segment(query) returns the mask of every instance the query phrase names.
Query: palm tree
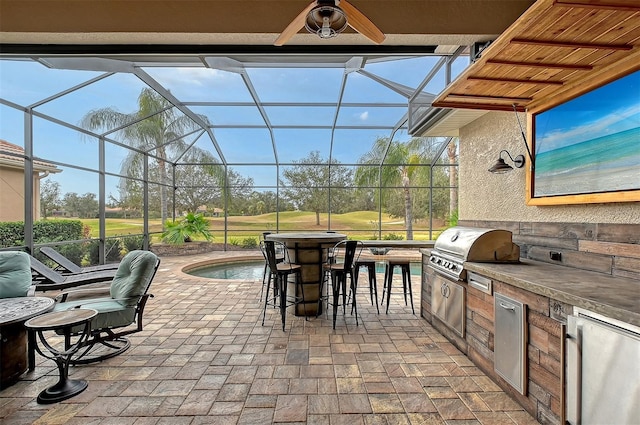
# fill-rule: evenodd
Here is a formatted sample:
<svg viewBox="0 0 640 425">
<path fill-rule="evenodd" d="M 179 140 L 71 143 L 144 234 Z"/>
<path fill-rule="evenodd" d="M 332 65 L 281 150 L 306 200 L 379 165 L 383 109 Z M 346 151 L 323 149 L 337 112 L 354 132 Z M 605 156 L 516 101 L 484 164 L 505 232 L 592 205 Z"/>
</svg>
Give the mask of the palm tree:
<svg viewBox="0 0 640 425">
<path fill-rule="evenodd" d="M 413 207 L 410 187 L 412 178 L 417 170 L 417 165 L 423 162 L 420 153 L 410 144 L 401 143 L 396 141 L 389 142 L 388 138 L 378 138 L 370 151 L 363 155 L 358 162 L 361 166 L 356 170 L 355 179 L 356 185 L 373 187 L 379 184 L 381 188 L 397 186 L 402 187 L 404 201 L 406 236 L 407 241 L 413 239 Z M 387 191 L 382 191 L 381 195 L 385 200 Z M 385 160 L 381 168 L 371 166 L 380 165 L 383 159 Z"/>
<path fill-rule="evenodd" d="M 165 98 L 150 88 L 144 88 L 138 98 L 138 110 L 131 113 L 122 113 L 110 107 L 90 111 L 81 119 L 80 126 L 90 130 L 109 130 L 122 127 L 116 134 L 122 141 L 137 149 L 150 153 L 155 151 L 156 161 L 155 168 L 159 174 L 161 215 L 163 226 L 168 217 L 168 196 L 167 191 L 168 177 L 167 164 L 167 149 L 182 153 L 187 147 L 181 136 L 202 127 L 188 117 L 176 112 L 176 108 Z M 142 168 L 142 155 L 132 151 L 123 162 L 121 171 L 128 176 L 136 176 Z M 199 117 L 208 125 L 208 119 L 204 116 Z"/>
</svg>

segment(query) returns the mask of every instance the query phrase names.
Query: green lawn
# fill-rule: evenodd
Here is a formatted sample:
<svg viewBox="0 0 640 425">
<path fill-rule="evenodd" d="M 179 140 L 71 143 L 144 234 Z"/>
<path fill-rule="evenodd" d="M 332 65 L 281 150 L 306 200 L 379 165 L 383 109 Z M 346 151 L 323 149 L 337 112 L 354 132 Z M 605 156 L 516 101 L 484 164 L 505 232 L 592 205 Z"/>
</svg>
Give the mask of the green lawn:
<svg viewBox="0 0 640 425">
<path fill-rule="evenodd" d="M 331 214 L 331 229 L 364 238 L 373 238 L 379 213 L 370 211 L 362 211 L 343 214 Z M 257 238 L 263 231 L 275 231 L 276 213 L 270 213 L 256 216 L 232 216 L 228 218 L 227 226 L 229 238 L 242 239 L 250 237 Z M 316 218 L 315 213 L 294 211 L 279 213 L 280 225 L 279 231 L 322 231 L 327 229 L 327 214 L 320 214 L 320 225 L 316 225 Z M 106 237 L 142 233 L 142 219 L 120 219 L 108 218 L 106 222 Z M 405 232 L 403 220 L 396 217 L 390 217 L 383 214 L 382 219 L 383 234 L 392 233 L 404 236 Z M 218 242 L 222 239 L 225 226 L 224 217 L 209 217 L 210 229 Z M 414 224 L 414 239 L 421 240 L 429 239 L 428 228 L 428 221 Z M 89 226 L 91 237 L 98 237 L 98 219 L 82 219 L 83 224 Z M 161 220 L 150 220 L 150 232 L 161 232 Z M 434 227 L 438 230 L 442 228 L 442 222 L 438 221 Z"/>
</svg>

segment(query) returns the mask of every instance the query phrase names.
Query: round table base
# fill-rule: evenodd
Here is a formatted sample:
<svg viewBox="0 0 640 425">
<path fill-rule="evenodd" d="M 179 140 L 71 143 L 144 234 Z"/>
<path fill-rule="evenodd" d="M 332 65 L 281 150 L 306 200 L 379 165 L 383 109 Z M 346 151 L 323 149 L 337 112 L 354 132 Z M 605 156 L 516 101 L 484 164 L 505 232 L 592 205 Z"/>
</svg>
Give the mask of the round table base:
<svg viewBox="0 0 640 425">
<path fill-rule="evenodd" d="M 84 391 L 88 385 L 87 381 L 83 380 L 72 380 L 68 379 L 58 383 L 44 390 L 38 395 L 37 400 L 38 404 L 51 404 L 68 399 Z"/>
</svg>

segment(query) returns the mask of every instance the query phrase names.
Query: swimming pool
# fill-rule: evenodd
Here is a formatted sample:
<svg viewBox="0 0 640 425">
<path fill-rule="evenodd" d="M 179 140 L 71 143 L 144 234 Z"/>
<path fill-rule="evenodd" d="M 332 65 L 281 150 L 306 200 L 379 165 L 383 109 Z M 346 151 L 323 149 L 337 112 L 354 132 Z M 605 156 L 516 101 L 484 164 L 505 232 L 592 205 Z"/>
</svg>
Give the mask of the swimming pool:
<svg viewBox="0 0 640 425">
<path fill-rule="evenodd" d="M 187 271 L 187 273 L 196 276 L 217 279 L 257 280 L 261 280 L 263 276 L 264 266 L 264 261 L 244 261 L 242 262 L 237 262 L 218 264 L 200 267 Z M 411 263 L 411 274 L 415 276 L 420 276 L 421 272 L 421 263 Z M 376 265 L 376 273 L 384 273 L 384 263 L 379 261 Z M 400 271 L 397 267 L 393 274 L 399 274 Z"/>
</svg>

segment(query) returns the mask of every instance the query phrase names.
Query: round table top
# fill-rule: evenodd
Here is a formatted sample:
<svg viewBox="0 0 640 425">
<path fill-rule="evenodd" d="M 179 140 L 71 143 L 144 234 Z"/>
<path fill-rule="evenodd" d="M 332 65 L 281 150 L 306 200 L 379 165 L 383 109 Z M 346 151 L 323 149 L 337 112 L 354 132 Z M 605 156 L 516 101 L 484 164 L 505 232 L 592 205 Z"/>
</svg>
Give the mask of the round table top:
<svg viewBox="0 0 640 425">
<path fill-rule="evenodd" d="M 32 318 L 25 323 L 25 327 L 36 330 L 52 330 L 75 326 L 91 319 L 96 316 L 98 312 L 94 309 L 82 308 L 74 308 L 68 310 L 51 312 Z"/>
<path fill-rule="evenodd" d="M 46 312 L 52 309 L 55 303 L 54 299 L 47 297 L 17 297 L 13 298 L 8 298 L 0 299 L 0 325 L 7 325 L 24 321 L 38 315 Z"/>
<path fill-rule="evenodd" d="M 275 233 L 264 236 L 266 240 L 285 241 L 305 241 L 334 242 L 338 242 L 347 238 L 346 234 L 323 232 L 295 232 L 291 233 Z"/>
</svg>

